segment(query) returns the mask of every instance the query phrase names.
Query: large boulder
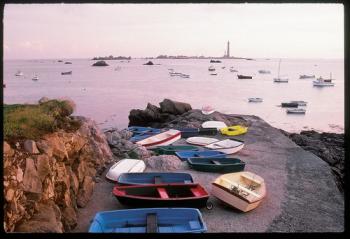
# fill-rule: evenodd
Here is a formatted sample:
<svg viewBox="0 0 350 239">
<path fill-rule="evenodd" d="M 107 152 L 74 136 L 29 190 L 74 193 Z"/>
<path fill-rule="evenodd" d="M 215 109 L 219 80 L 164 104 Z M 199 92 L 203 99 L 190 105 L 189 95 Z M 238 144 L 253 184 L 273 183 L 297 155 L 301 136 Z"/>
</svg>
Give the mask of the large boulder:
<svg viewBox="0 0 350 239">
<path fill-rule="evenodd" d="M 35 141 L 31 140 L 25 140 L 24 143 L 24 149 L 31 154 L 38 154 L 40 153 L 36 145 Z"/>
<path fill-rule="evenodd" d="M 164 99 L 163 101 L 158 104 L 160 104 L 161 112 L 163 113 L 167 113 L 175 115 L 180 115 L 192 109 L 190 104 L 181 102 L 173 101 L 169 99 Z"/>
<path fill-rule="evenodd" d="M 110 66 L 104 61 L 103 60 L 95 62 L 92 66 Z"/>
<path fill-rule="evenodd" d="M 161 155 L 157 156 L 153 156 L 148 158 L 143 159 L 146 165 L 147 171 L 173 171 L 180 169 L 184 169 L 184 167 L 182 161 L 177 157 L 173 155 Z"/>
</svg>

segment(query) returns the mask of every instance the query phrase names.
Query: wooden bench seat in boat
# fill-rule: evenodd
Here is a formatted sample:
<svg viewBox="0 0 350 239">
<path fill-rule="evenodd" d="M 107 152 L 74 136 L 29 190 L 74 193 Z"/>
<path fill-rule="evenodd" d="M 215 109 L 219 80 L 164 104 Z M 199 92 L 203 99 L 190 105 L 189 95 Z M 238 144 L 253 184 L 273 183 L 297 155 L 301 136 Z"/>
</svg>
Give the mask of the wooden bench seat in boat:
<svg viewBox="0 0 350 239">
<path fill-rule="evenodd" d="M 159 194 L 162 199 L 168 199 L 169 197 L 168 193 L 167 193 L 165 188 L 157 188 L 157 190 Z"/>
<path fill-rule="evenodd" d="M 199 197 L 203 195 L 197 190 L 199 189 L 193 188 L 190 189 L 194 196 Z"/>
</svg>

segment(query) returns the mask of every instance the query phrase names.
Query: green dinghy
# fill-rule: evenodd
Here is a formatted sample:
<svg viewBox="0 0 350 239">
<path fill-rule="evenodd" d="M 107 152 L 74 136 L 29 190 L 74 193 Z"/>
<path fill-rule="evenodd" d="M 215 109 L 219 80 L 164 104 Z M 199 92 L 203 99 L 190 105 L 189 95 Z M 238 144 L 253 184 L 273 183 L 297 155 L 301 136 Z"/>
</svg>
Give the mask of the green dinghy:
<svg viewBox="0 0 350 239">
<path fill-rule="evenodd" d="M 170 145 L 166 146 L 160 146 L 150 149 L 159 155 L 175 155 L 175 152 L 180 151 L 195 151 L 199 150 L 199 148 L 195 146 L 185 145 Z"/>
<path fill-rule="evenodd" d="M 189 165 L 189 167 L 193 169 L 198 171 L 213 172 L 227 173 L 234 172 L 238 172 L 243 171 L 246 163 L 237 158 L 216 158 L 210 157 L 212 158 L 188 158 L 187 161 Z"/>
</svg>

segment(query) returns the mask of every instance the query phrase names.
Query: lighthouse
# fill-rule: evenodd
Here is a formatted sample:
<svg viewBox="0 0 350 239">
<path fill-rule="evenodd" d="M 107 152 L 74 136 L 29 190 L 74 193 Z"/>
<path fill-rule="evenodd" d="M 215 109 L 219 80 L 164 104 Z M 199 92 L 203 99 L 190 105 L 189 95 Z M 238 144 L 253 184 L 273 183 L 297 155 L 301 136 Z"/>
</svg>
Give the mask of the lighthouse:
<svg viewBox="0 0 350 239">
<path fill-rule="evenodd" d="M 230 58 L 230 43 L 228 40 L 227 45 L 227 53 L 226 57 L 229 58 Z"/>
</svg>

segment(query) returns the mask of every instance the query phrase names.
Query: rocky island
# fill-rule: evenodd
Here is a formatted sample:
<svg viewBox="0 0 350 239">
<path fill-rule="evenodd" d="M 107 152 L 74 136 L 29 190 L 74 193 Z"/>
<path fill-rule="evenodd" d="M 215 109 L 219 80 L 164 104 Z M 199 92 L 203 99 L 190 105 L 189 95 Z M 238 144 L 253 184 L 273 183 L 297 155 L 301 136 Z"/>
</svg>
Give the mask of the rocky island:
<svg viewBox="0 0 350 239">
<path fill-rule="evenodd" d="M 144 160 L 147 166 L 146 171 L 166 171 L 191 173 L 194 180 L 204 186 L 210 193 L 211 182 L 221 174 L 200 172 L 189 169 L 188 165 L 172 155 L 163 155 L 157 156 L 151 151 L 142 146 L 137 147 L 129 140 L 132 134 L 126 129 L 109 128 L 102 132 L 93 121 L 83 117 L 71 116 L 74 108 L 72 103 L 43 99 L 34 109 L 47 115 L 48 120 L 52 119 L 56 124 L 54 128 L 46 130 L 36 130 L 35 124 L 31 126 L 36 134 L 24 135 L 9 135 L 16 127 L 10 125 L 6 118 L 21 114 L 15 106 L 5 106 L 5 130 L 12 129 L 5 132 L 4 153 L 4 191 L 5 201 L 4 210 L 5 232 L 87 232 L 91 220 L 98 211 L 125 209 L 114 197 L 111 193 L 114 184 L 107 181 L 104 177 L 110 165 L 124 158 L 136 158 Z M 129 116 L 129 125 L 148 126 L 159 128 L 192 127 L 199 127 L 204 121 L 215 120 L 223 121 L 228 125 L 240 124 L 249 127 L 247 134 L 236 137 L 245 141 L 245 147 L 234 156 L 246 162 L 246 170 L 256 172 L 263 177 L 267 186 L 267 196 L 259 207 L 248 213 L 241 213 L 228 207 L 213 197 L 209 197 L 214 206 L 213 210 L 200 209 L 209 232 L 342 232 L 344 228 L 344 198 L 337 187 L 330 166 L 316 155 L 303 149 L 278 129 L 274 128 L 258 117 L 249 115 L 223 114 L 217 111 L 209 115 L 203 115 L 199 109 L 192 109 L 190 104 L 165 99 L 157 106 L 148 103 L 145 110 L 135 109 L 131 110 Z M 180 139 L 175 144 L 185 144 L 184 139 Z M 218 134 L 217 138 L 225 137 Z"/>
</svg>

